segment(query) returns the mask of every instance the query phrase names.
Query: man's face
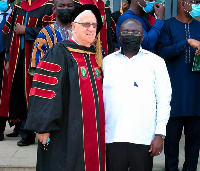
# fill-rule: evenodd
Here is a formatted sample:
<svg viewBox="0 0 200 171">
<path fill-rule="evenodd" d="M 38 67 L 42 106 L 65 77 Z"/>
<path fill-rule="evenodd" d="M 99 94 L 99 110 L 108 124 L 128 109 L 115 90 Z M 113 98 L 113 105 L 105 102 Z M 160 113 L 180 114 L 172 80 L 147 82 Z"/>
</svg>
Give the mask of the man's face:
<svg viewBox="0 0 200 171">
<path fill-rule="evenodd" d="M 146 2 L 152 2 L 156 0 L 138 0 L 138 2 L 139 2 L 141 6 L 146 7 Z"/>
<path fill-rule="evenodd" d="M 189 12 L 192 11 L 192 4 L 199 4 L 200 2 L 200 0 L 185 0 L 184 2 L 184 6 L 185 10 Z"/>
<path fill-rule="evenodd" d="M 73 35 L 74 33 L 77 39 L 77 42 L 82 45 L 88 47 L 93 43 L 96 36 L 97 25 L 97 21 L 95 15 L 93 13 L 89 12 L 87 13 L 83 13 L 80 18 L 78 22 L 74 22 L 72 23 L 73 29 Z"/>
<path fill-rule="evenodd" d="M 120 31 L 119 38 L 122 46 L 122 50 L 126 56 L 127 53 L 135 53 L 139 51 L 141 44 L 141 43 L 143 39 L 142 27 L 140 23 L 138 23 L 135 19 L 135 21 L 130 19 L 130 20 L 125 21 L 122 25 L 120 29 Z"/>
<path fill-rule="evenodd" d="M 125 12 L 127 9 L 128 11 L 128 9 L 130 5 L 129 6 L 128 1 L 124 1 L 126 2 L 123 2 L 122 7 L 123 12 Z"/>
<path fill-rule="evenodd" d="M 134 24 L 136 23 L 128 22 L 121 26 L 120 31 L 119 38 L 121 43 L 122 36 L 125 35 L 131 35 L 138 36 L 142 36 L 143 39 L 143 32 L 142 28 L 138 25 Z"/>
</svg>

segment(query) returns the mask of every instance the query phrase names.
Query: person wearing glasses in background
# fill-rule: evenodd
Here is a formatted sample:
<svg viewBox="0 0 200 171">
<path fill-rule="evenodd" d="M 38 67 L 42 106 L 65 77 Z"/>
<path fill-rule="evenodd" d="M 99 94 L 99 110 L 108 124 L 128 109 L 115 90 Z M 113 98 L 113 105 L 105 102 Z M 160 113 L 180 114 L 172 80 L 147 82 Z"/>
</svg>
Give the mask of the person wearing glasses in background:
<svg viewBox="0 0 200 171">
<path fill-rule="evenodd" d="M 40 142 L 38 144 L 37 171 L 100 171 L 105 171 L 105 121 L 103 101 L 102 82 L 102 78 L 101 71 L 97 63 L 98 56 L 95 56 L 95 50 L 92 44 L 102 27 L 102 22 L 100 13 L 97 6 L 88 4 L 75 9 L 72 18 L 72 25 L 73 35 L 71 39 L 60 42 L 53 46 L 46 54 L 37 66 L 36 71 L 34 75 L 32 87 L 30 91 L 30 104 L 27 121 L 25 127 L 26 129 L 36 131 L 36 135 Z M 50 136 L 50 142 L 47 149 L 46 141 Z"/>
<path fill-rule="evenodd" d="M 34 74 L 35 69 L 37 65 L 39 62 L 50 48 L 58 42 L 70 39 L 72 36 L 71 23 L 71 16 L 74 9 L 74 5 L 73 0 L 55 0 L 53 1 L 54 3 L 53 10 L 56 16 L 56 22 L 43 28 L 39 33 L 34 43 L 31 59 L 29 73 L 34 72 L 31 74 Z"/>
<path fill-rule="evenodd" d="M 116 28 L 116 34 L 118 38 L 118 36 L 120 32 L 120 27 L 122 23 L 128 19 L 135 19 L 139 21 L 142 24 L 143 28 L 144 40 L 143 38 L 142 45 L 143 49 L 145 49 L 154 53 L 156 53 L 157 49 L 156 48 L 156 44 L 158 40 L 160 34 L 160 30 L 162 29 L 164 23 L 163 18 L 164 20 L 164 8 L 162 4 L 160 3 L 156 3 L 155 1 L 151 0 L 131 0 L 131 3 L 129 9 L 120 16 L 117 23 Z M 155 12 L 155 16 L 156 14 L 157 18 L 152 27 L 149 22 L 145 17 L 144 14 L 152 12 L 154 10 Z M 118 39 L 118 46 L 121 47 L 121 44 L 119 38 Z"/>
<path fill-rule="evenodd" d="M 177 16 L 170 19 L 166 20 L 158 43 L 159 47 L 159 51 L 158 53 L 166 62 L 170 77 L 172 85 L 172 95 L 170 119 L 167 125 L 167 132 L 165 141 L 164 145 L 165 157 L 165 165 L 166 171 L 173 171 L 178 170 L 179 156 L 179 142 L 181 138 L 183 128 L 184 126 L 185 142 L 185 161 L 183 165 L 183 171 L 196 171 L 198 161 L 200 145 L 200 93 L 199 89 L 200 85 L 200 71 L 192 71 L 194 60 L 195 53 L 200 56 L 200 34 L 199 30 L 200 26 L 200 22 L 194 19 L 200 15 L 200 1 L 194 0 L 178 0 L 178 12 Z"/>
<path fill-rule="evenodd" d="M 168 121 L 170 111 L 171 87 L 169 76 L 164 60 L 155 54 L 141 48 L 141 43 L 144 37 L 143 30 L 141 23 L 134 19 L 127 19 L 121 26 L 119 35 L 119 39 L 122 45 L 121 50 L 107 56 L 103 60 L 103 94 L 105 110 L 106 151 L 106 157 L 107 171 L 127 171 L 129 167 L 130 170 L 143 171 L 152 171 L 153 163 L 153 156 L 159 155 L 163 149 L 163 140 L 166 134 L 166 125 Z"/>
</svg>

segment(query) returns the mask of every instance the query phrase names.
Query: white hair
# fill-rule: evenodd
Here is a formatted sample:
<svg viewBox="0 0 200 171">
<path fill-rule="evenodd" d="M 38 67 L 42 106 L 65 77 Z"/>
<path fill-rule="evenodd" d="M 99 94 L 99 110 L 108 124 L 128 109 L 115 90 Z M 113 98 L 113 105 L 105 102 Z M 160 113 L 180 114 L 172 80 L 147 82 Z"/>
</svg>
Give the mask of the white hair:
<svg viewBox="0 0 200 171">
<path fill-rule="evenodd" d="M 74 20 L 74 22 L 80 22 L 80 17 L 81 19 L 82 15 L 86 13 L 87 14 L 93 13 L 92 14 L 94 13 L 90 10 L 85 10 L 79 14 Z"/>
</svg>

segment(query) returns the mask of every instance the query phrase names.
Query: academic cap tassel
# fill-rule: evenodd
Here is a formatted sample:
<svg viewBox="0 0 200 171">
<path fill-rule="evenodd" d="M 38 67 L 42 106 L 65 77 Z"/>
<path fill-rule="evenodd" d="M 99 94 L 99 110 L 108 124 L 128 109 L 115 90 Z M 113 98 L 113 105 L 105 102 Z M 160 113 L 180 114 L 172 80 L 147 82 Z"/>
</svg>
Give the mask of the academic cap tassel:
<svg viewBox="0 0 200 171">
<path fill-rule="evenodd" d="M 96 52 L 95 56 L 97 63 L 100 68 L 102 68 L 102 63 L 103 57 L 101 49 L 100 32 L 97 36 L 96 41 Z"/>
</svg>

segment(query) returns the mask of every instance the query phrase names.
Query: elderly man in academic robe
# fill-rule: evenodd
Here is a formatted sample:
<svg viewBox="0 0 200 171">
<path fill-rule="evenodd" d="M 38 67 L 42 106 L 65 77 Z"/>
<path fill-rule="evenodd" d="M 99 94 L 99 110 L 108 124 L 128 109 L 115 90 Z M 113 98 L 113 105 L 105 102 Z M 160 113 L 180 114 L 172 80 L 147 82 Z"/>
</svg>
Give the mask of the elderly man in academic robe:
<svg viewBox="0 0 200 171">
<path fill-rule="evenodd" d="M 72 39 L 60 42 L 50 49 L 37 66 L 33 81 L 32 89 L 30 91 L 30 105 L 27 122 L 25 128 L 36 132 L 36 135 L 39 140 L 38 144 L 37 171 L 61 171 L 65 170 L 74 171 L 105 171 L 105 122 L 102 87 L 102 78 L 101 71 L 97 63 L 99 57 L 95 55 L 95 48 L 91 45 L 94 41 L 96 36 L 102 27 L 101 17 L 98 9 L 93 5 L 88 4 L 75 9 L 72 21 L 73 36 Z M 49 145 L 45 143 L 50 138 Z"/>
</svg>

